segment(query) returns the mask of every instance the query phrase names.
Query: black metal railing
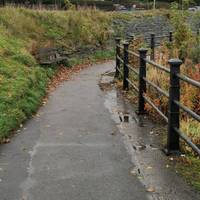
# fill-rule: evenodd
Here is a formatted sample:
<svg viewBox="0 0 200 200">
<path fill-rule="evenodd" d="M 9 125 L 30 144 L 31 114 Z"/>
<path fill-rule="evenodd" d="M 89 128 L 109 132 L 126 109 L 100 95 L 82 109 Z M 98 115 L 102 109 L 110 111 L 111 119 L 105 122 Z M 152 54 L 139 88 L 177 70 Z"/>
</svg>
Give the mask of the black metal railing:
<svg viewBox="0 0 200 200">
<path fill-rule="evenodd" d="M 167 33 L 160 35 L 156 35 L 155 33 L 151 33 L 150 36 L 151 37 L 144 37 L 145 42 L 147 43 L 149 48 L 151 49 L 150 53 L 150 57 L 154 62 L 155 58 L 155 51 L 156 47 L 160 46 L 162 40 L 163 41 L 168 41 L 171 45 L 173 42 L 173 32 L 171 31 L 168 33 Z M 193 32 L 193 34 L 196 39 L 198 44 L 200 43 L 200 28 L 199 30 L 198 28 L 196 32 Z M 130 41 L 134 40 L 135 37 L 134 34 L 130 34 L 132 35 L 128 35 L 127 40 L 128 41 Z"/>
<path fill-rule="evenodd" d="M 169 32 L 169 34 L 164 35 L 160 35 L 156 36 L 153 32 L 150 37 L 151 38 L 144 38 L 146 39 L 150 39 L 150 43 L 151 55 L 150 53 L 151 60 L 155 60 L 155 48 L 160 45 L 160 42 L 157 42 L 157 39 L 159 39 L 159 41 L 164 39 L 168 39 L 168 40 L 171 44 L 173 41 L 173 33 L 171 32 Z"/>
<path fill-rule="evenodd" d="M 151 49 L 151 53 L 150 54 L 151 60 L 154 60 L 155 58 L 155 48 L 160 45 L 160 43 L 161 41 L 166 40 L 171 43 L 173 42 L 173 32 L 171 31 L 170 30 L 169 34 L 157 35 L 154 34 L 156 33 L 152 33 L 151 32 L 150 37 L 144 37 L 145 42 L 147 43 L 149 48 Z M 132 35 L 128 35 L 127 40 L 128 42 L 133 41 L 135 37 L 134 34 L 130 34 Z"/>
<path fill-rule="evenodd" d="M 120 73 L 123 80 L 123 89 L 128 90 L 131 86 L 138 94 L 138 107 L 137 114 L 145 114 L 145 103 L 149 104 L 165 121 L 168 125 L 167 143 L 165 151 L 167 155 L 176 152 L 180 152 L 180 138 L 183 139 L 200 157 L 200 151 L 199 147 L 192 142 L 180 129 L 180 110 L 181 110 L 200 123 L 200 115 L 180 103 L 180 80 L 200 89 L 200 82 L 194 80 L 180 73 L 180 68 L 182 61 L 178 59 L 171 59 L 168 61 L 170 68 L 160 65 L 150 59 L 147 58 L 148 49 L 142 48 L 138 49 L 138 54 L 134 52 L 129 50 L 129 42 L 125 42 L 121 45 L 120 38 L 116 38 L 116 70 L 115 77 L 118 78 Z M 151 81 L 147 79 L 146 72 L 147 74 L 147 66 L 152 66 L 166 73 L 170 76 L 169 87 L 169 92 L 165 91 Z M 168 115 L 166 116 L 152 101 L 146 94 L 147 90 L 147 85 L 153 88 L 160 94 L 164 96 L 168 99 Z M 129 55 L 139 58 L 139 71 L 133 68 L 129 62 Z M 138 79 L 138 86 L 130 80 L 129 75 L 129 71 L 133 72 L 137 75 Z M 172 41 L 172 33 L 170 33 L 170 41 Z M 121 56 L 122 52 L 120 51 L 123 50 L 123 55 Z M 123 68 L 121 68 L 121 64 L 123 64 Z"/>
</svg>

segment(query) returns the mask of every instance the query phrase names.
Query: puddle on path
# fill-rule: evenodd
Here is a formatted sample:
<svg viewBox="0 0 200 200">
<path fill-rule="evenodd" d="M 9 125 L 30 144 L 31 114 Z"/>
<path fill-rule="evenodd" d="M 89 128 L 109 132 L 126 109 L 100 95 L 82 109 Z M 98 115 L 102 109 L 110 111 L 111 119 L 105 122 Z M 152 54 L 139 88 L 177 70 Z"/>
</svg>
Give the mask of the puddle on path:
<svg viewBox="0 0 200 200">
<path fill-rule="evenodd" d="M 105 100 L 104 104 L 107 109 L 108 109 L 111 114 L 112 118 L 117 124 L 124 123 L 135 123 L 135 121 L 136 119 L 132 116 L 130 114 L 127 107 L 126 106 L 121 99 L 122 98 L 120 92 L 114 89 L 108 90 L 105 96 Z"/>
</svg>

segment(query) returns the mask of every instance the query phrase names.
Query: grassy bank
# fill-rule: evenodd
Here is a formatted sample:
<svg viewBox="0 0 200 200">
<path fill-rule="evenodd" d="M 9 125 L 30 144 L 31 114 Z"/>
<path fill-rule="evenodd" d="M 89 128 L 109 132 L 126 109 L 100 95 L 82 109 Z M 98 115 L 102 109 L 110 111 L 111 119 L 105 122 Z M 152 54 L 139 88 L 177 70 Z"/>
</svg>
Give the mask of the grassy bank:
<svg viewBox="0 0 200 200">
<path fill-rule="evenodd" d="M 109 50 L 102 53 L 101 49 L 105 48 L 111 34 L 109 29 L 111 21 L 110 15 L 96 10 L 81 10 L 77 11 L 71 10 L 66 12 L 62 11 L 36 11 L 25 9 L 16 9 L 7 7 L 5 8 L 0 8 L 0 141 L 7 137 L 12 130 L 13 130 L 34 113 L 38 108 L 45 93 L 48 82 L 56 70 L 53 68 L 43 68 L 38 65 L 33 55 L 34 55 L 38 48 L 43 47 L 63 47 L 70 53 L 75 53 L 90 48 L 99 50 L 89 58 L 95 60 L 96 60 L 102 57 L 111 57 L 113 54 Z M 84 61 L 87 56 L 83 57 L 74 57 L 72 56 L 70 60 L 70 64 L 77 64 Z"/>
<path fill-rule="evenodd" d="M 105 50 L 107 46 L 112 46 L 108 42 L 113 41 L 112 36 L 119 33 L 116 27 L 111 25 L 114 19 L 128 21 L 142 17 L 152 16 L 152 12 L 132 13 L 109 13 L 96 10 L 86 9 L 78 10 L 58 11 L 32 10 L 20 8 L 16 9 L 8 7 L 0 8 L 0 143 L 13 130 L 34 113 L 40 105 L 42 98 L 45 94 L 47 84 L 55 70 L 52 68 L 43 68 L 38 65 L 33 55 L 42 47 L 63 47 L 68 54 L 72 55 L 69 59 L 69 66 L 79 64 L 85 60 L 95 61 L 102 58 L 111 58 L 114 53 L 112 50 Z M 159 15 L 161 11 L 157 11 L 153 14 Z"/>
</svg>

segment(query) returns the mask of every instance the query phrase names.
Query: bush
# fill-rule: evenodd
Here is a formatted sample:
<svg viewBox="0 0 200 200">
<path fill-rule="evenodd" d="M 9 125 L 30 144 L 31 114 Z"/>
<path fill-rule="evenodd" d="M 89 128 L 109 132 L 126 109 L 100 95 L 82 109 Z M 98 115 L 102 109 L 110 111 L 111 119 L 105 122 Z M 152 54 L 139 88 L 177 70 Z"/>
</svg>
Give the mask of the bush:
<svg viewBox="0 0 200 200">
<path fill-rule="evenodd" d="M 197 45 L 191 49 L 189 53 L 189 58 L 196 64 L 200 63 L 200 45 Z"/>
</svg>

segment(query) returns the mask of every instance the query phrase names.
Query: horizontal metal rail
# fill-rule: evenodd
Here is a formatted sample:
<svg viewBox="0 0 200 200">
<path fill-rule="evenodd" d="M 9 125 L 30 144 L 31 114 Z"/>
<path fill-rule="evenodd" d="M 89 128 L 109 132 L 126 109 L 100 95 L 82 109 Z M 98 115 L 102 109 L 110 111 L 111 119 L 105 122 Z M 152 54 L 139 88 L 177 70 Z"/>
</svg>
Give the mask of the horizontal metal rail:
<svg viewBox="0 0 200 200">
<path fill-rule="evenodd" d="M 130 54 L 135 56 L 139 58 L 139 54 L 136 53 L 130 50 L 126 51 L 129 53 L 130 53 Z"/>
<path fill-rule="evenodd" d="M 118 72 L 119 71 L 122 76 L 123 76 L 123 72 L 117 67 Z"/>
<path fill-rule="evenodd" d="M 118 55 L 117 54 L 117 59 L 122 63 L 124 63 L 123 59 Z"/>
<path fill-rule="evenodd" d="M 187 136 L 181 131 L 177 128 L 174 128 L 174 129 L 185 142 L 198 154 L 199 157 L 200 155 L 200 150 Z"/>
<path fill-rule="evenodd" d="M 155 46 L 153 47 L 159 47 L 160 45 L 160 43 L 155 43 Z M 151 44 L 150 43 L 146 45 L 148 46 L 146 47 L 151 48 Z"/>
<path fill-rule="evenodd" d="M 162 35 L 158 36 L 155 36 L 155 38 L 165 38 L 171 36 L 169 35 Z"/>
<path fill-rule="evenodd" d="M 148 84 L 154 88 L 163 95 L 168 98 L 169 98 L 169 94 L 166 93 L 168 92 L 166 92 L 159 87 L 151 81 L 146 78 L 143 78 Z"/>
<path fill-rule="evenodd" d="M 162 35 L 156 36 L 155 34 L 154 38 L 165 38 L 171 36 L 169 35 Z M 144 37 L 145 40 L 149 40 L 153 38 L 152 37 Z"/>
<path fill-rule="evenodd" d="M 153 108 L 162 116 L 164 120 L 168 123 L 168 119 L 160 109 L 158 109 L 158 108 L 147 96 L 143 95 L 143 97 L 147 103 L 151 106 L 153 107 L 151 108 Z"/>
<path fill-rule="evenodd" d="M 188 77 L 184 75 L 178 74 L 177 73 L 177 77 L 181 79 L 181 80 L 186 82 L 200 89 L 200 82 L 199 82 Z"/>
<path fill-rule="evenodd" d="M 115 45 L 121 49 L 124 49 L 124 47 L 120 45 Z"/>
<path fill-rule="evenodd" d="M 131 86 L 138 92 L 139 92 L 139 90 L 137 86 L 127 78 L 126 79 Z"/>
<path fill-rule="evenodd" d="M 126 66 L 137 75 L 139 75 L 139 72 L 135 69 L 129 65 Z"/>
<path fill-rule="evenodd" d="M 187 113 L 196 120 L 200 122 L 200 116 L 185 106 L 180 103 L 181 102 L 175 101 L 173 102 L 181 108 L 181 109 Z"/>
<path fill-rule="evenodd" d="M 144 59 L 146 62 L 159 69 L 168 73 L 170 73 L 170 69 L 167 68 L 159 64 L 155 63 L 155 62 L 148 59 Z"/>
</svg>

